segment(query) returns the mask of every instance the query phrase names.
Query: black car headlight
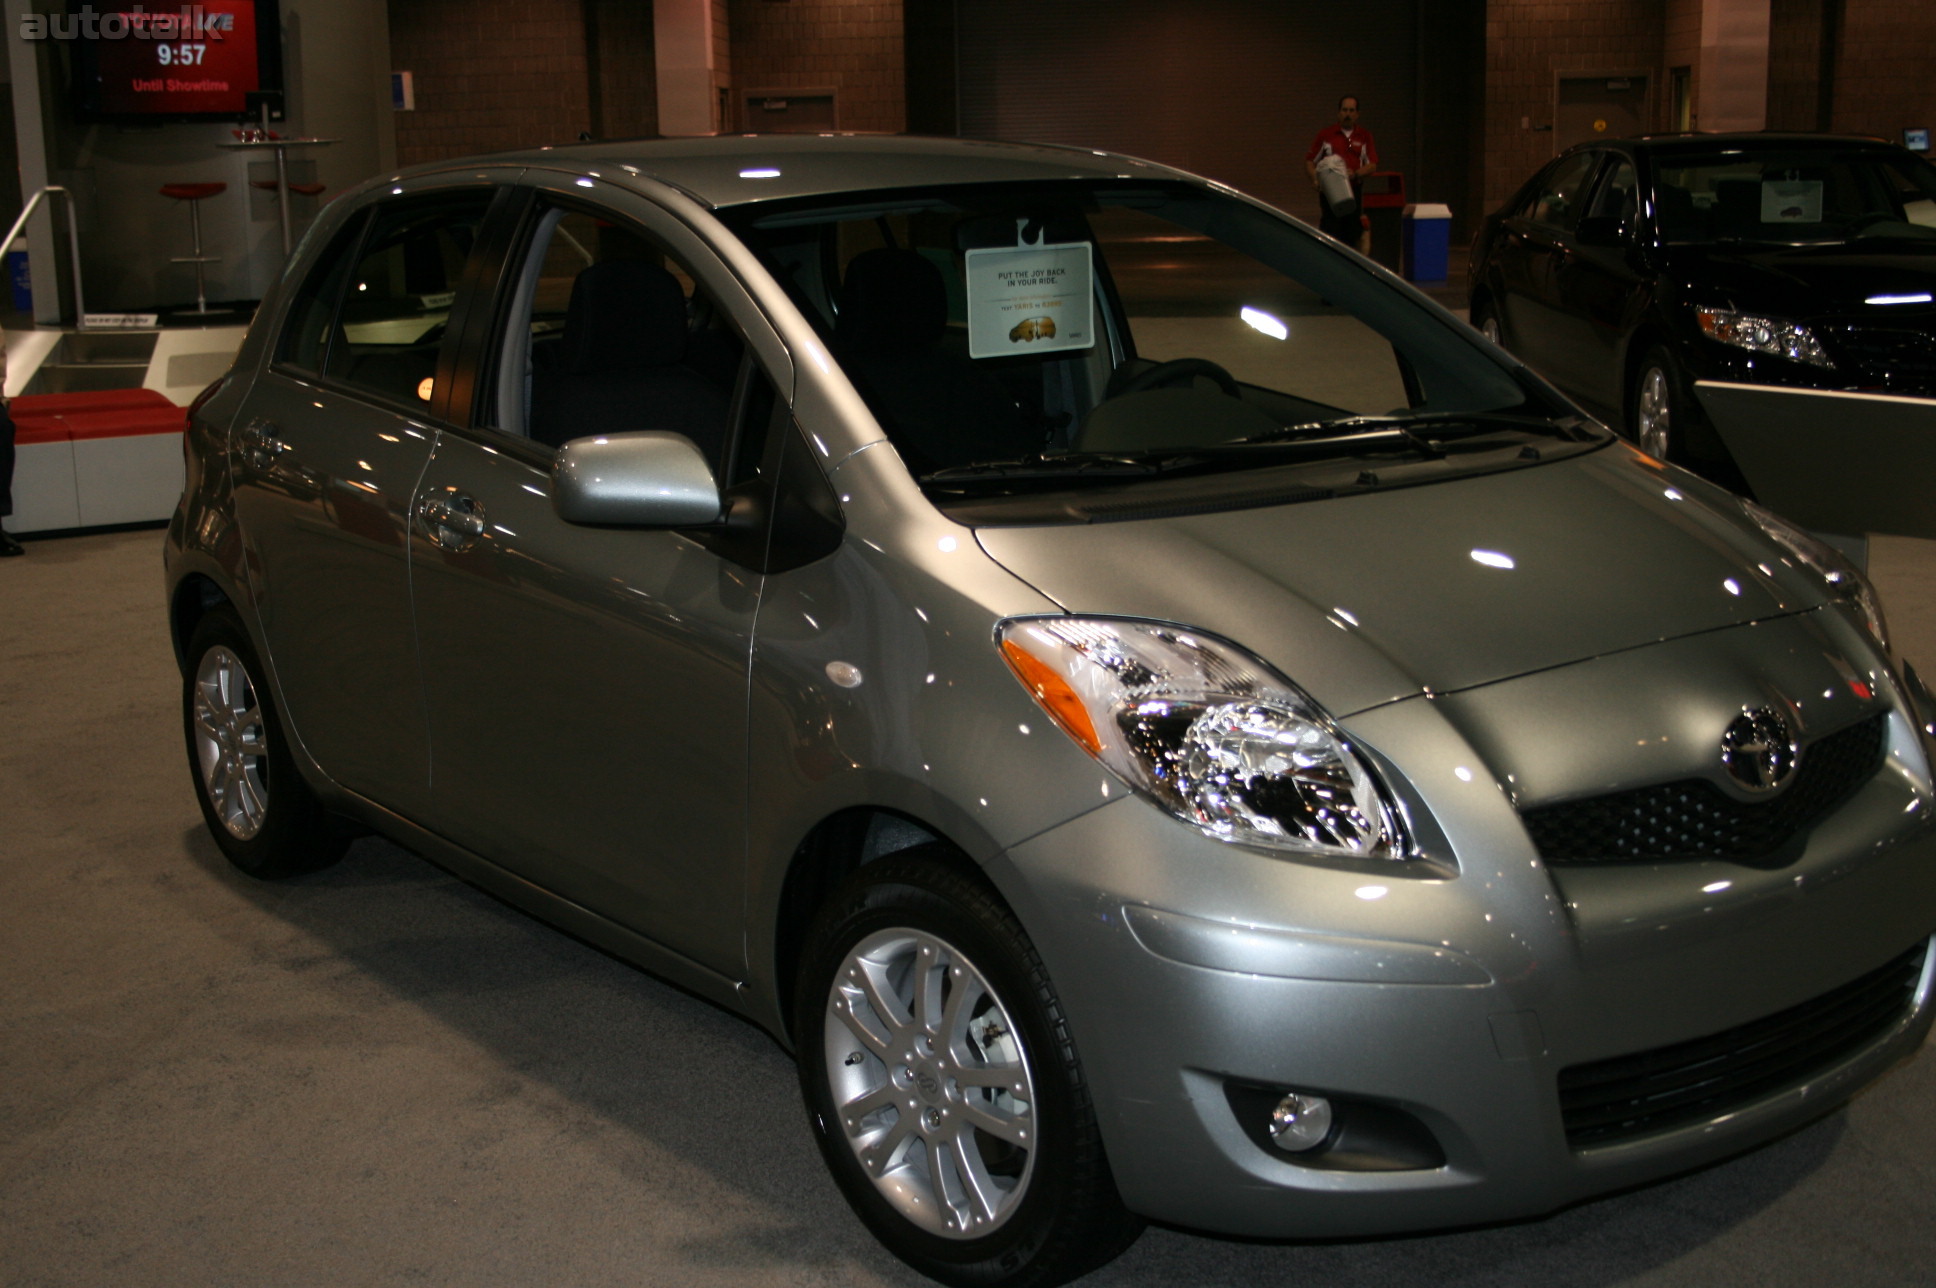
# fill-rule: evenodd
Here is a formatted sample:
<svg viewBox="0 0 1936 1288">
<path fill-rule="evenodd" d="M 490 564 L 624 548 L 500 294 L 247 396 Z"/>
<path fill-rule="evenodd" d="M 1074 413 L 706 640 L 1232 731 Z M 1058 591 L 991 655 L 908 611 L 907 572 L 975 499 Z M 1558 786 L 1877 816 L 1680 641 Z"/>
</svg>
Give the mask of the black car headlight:
<svg viewBox="0 0 1936 1288">
<path fill-rule="evenodd" d="M 1836 365 L 1807 326 L 1789 320 L 1722 309 L 1702 307 L 1695 310 L 1699 327 L 1707 337 L 1731 346 L 1825 368 Z"/>
<path fill-rule="evenodd" d="M 1179 626 L 1120 619 L 1053 617 L 1013 619 L 999 626 L 996 638 L 1004 658 L 1032 697 L 1069 737 L 1127 784 L 1173 815 L 1216 839 L 1332 856 L 1398 859 L 1409 857 L 1398 814 L 1370 765 L 1315 702 L 1261 661 L 1230 642 Z"/>
</svg>

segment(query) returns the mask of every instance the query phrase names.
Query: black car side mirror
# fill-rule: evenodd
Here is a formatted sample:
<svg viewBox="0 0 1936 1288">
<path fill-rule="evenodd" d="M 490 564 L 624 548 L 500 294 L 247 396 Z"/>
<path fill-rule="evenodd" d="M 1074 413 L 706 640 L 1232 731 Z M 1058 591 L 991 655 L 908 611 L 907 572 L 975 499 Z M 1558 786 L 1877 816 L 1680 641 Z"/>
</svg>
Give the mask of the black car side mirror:
<svg viewBox="0 0 1936 1288">
<path fill-rule="evenodd" d="M 1628 241 L 1625 221 L 1615 217 L 1588 217 L 1581 220 L 1576 231 L 1576 237 L 1581 245 L 1596 247 L 1620 247 Z"/>
</svg>

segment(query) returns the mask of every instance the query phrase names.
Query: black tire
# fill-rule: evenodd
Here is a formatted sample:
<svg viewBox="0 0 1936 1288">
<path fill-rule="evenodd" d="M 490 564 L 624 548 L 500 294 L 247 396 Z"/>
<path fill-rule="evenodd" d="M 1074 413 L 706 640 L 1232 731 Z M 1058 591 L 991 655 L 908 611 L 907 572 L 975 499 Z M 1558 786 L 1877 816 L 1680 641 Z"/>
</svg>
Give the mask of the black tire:
<svg viewBox="0 0 1936 1288">
<path fill-rule="evenodd" d="M 1629 435 L 1637 447 L 1658 459 L 1679 462 L 1685 459 L 1685 442 L 1690 420 L 1694 414 L 1690 396 L 1678 363 L 1665 347 L 1655 346 L 1647 351 L 1637 369 L 1629 392 L 1627 414 Z"/>
<path fill-rule="evenodd" d="M 279 879 L 314 871 L 340 858 L 349 841 L 324 810 L 294 764 L 275 706 L 260 679 L 264 674 L 247 633 L 232 607 L 224 605 L 211 609 L 198 623 L 189 643 L 183 688 L 184 730 L 192 778 L 206 824 L 219 847 L 234 866 L 254 878 Z"/>
<path fill-rule="evenodd" d="M 915 1269 L 945 1284 L 1034 1288 L 1063 1283 L 1113 1259 L 1141 1233 L 1142 1222 L 1123 1207 L 1110 1172 L 1081 1064 L 1047 972 L 1020 924 L 987 887 L 950 865 L 955 853 L 937 844 L 878 861 L 854 873 L 824 905 L 809 932 L 794 1000 L 800 1076 L 810 1121 L 835 1181 L 862 1220 L 887 1248 Z M 908 1005 L 924 963 L 933 992 L 926 1016 Z M 878 1179 L 860 1159 L 863 1149 L 879 1158 Z"/>
</svg>

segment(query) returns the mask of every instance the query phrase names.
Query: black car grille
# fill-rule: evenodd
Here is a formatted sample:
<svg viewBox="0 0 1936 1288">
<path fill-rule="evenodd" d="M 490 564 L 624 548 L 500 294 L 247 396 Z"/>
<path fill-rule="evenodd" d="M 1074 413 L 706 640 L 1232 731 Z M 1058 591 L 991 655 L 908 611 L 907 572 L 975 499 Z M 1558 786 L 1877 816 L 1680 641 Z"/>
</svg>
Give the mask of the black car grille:
<svg viewBox="0 0 1936 1288">
<path fill-rule="evenodd" d="M 1920 944 L 1884 966 L 1848 984 L 1788 1010 L 1709 1036 L 1640 1053 L 1565 1068 L 1557 1079 L 1568 1145 L 1577 1150 L 1628 1140 L 1711 1119 L 1801 1083 L 1878 1041 L 1901 1020 L 1913 1003 L 1927 949 Z"/>
<path fill-rule="evenodd" d="M 1915 396 L 1936 396 L 1936 335 L 1928 331 L 1843 323 L 1823 325 L 1825 343 L 1849 383 Z"/>
<path fill-rule="evenodd" d="M 1795 780 L 1781 793 L 1764 801 L 1739 801 L 1704 779 L 1683 780 L 1525 810 L 1521 817 L 1539 853 L 1548 864 L 1567 865 L 1718 859 L 1750 864 L 1778 858 L 1791 840 L 1837 806 L 1875 773 L 1882 760 L 1886 715 L 1880 712 L 1852 726 L 1821 738 L 1803 749 Z"/>
</svg>

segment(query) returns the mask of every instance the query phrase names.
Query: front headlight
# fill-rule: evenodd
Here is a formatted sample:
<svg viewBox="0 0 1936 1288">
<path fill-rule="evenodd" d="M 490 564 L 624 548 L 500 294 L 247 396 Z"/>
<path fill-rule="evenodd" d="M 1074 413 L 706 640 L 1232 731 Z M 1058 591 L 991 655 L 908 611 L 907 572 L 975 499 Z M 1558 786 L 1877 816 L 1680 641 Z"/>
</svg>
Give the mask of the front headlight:
<svg viewBox="0 0 1936 1288">
<path fill-rule="evenodd" d="M 1842 554 L 1800 528 L 1751 501 L 1741 500 L 1742 507 L 1764 532 L 1826 582 L 1832 594 L 1850 601 L 1858 610 L 1872 636 L 1886 653 L 1889 646 L 1886 622 L 1878 595 L 1869 580 Z"/>
<path fill-rule="evenodd" d="M 1702 332 L 1711 339 L 1740 348 L 1831 369 L 1835 364 L 1809 329 L 1802 324 L 1782 319 L 1715 308 L 1697 308 L 1696 317 Z"/>
<path fill-rule="evenodd" d="M 1264 663 L 1227 641 L 1176 626 L 1125 620 L 1059 617 L 1010 620 L 996 630 L 1000 651 L 1022 684 L 1062 730 L 1118 777 L 1179 819 L 1218 839 L 1326 855 L 1403 859 L 1407 849 L 1397 813 L 1370 767 L 1318 705 Z"/>
</svg>

